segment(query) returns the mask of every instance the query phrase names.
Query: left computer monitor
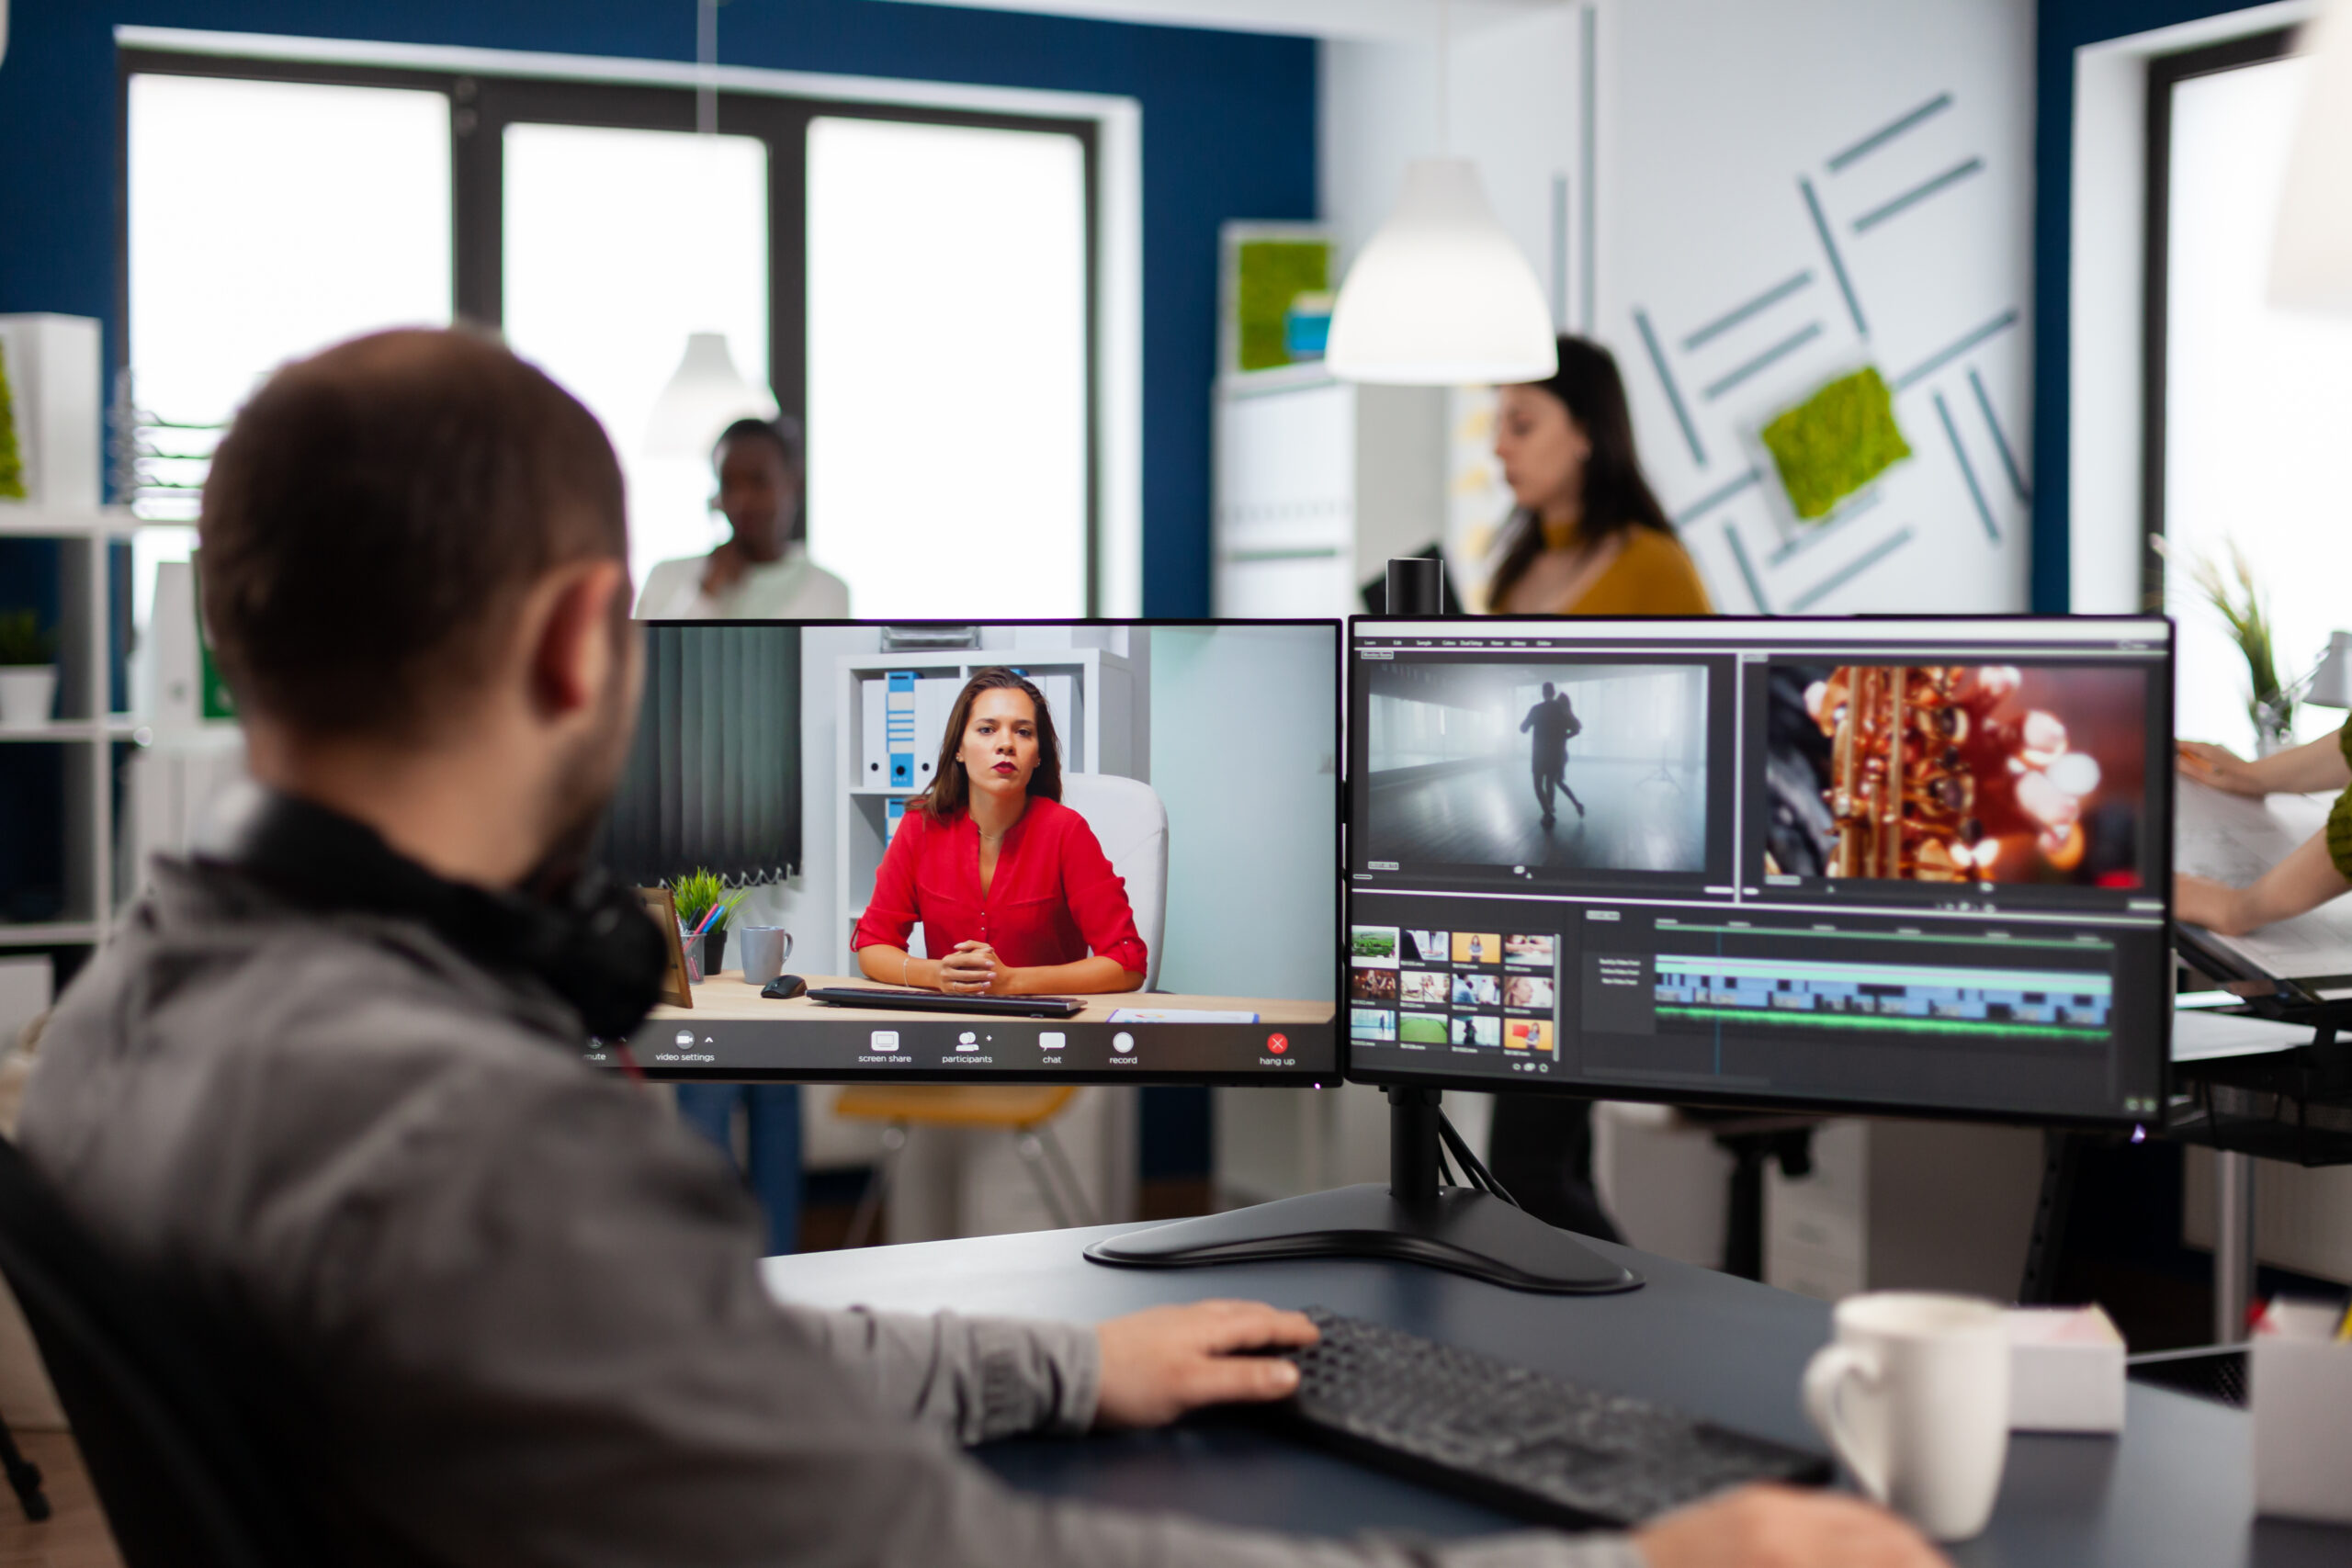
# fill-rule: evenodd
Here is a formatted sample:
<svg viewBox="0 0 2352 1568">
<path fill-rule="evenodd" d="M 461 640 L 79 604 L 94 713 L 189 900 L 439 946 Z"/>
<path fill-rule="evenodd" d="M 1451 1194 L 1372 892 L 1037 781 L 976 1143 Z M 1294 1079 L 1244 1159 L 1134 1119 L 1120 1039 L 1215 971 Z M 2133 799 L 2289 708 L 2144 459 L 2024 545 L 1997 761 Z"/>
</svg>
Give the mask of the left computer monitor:
<svg viewBox="0 0 2352 1568">
<path fill-rule="evenodd" d="M 1338 622 L 1069 622 L 891 626 L 835 622 L 648 622 L 646 687 L 633 750 L 598 842 L 605 862 L 628 882 L 656 886 L 705 868 L 743 892 L 720 970 L 691 987 L 692 1006 L 663 1005 L 627 1043 L 647 1074 L 677 1079 L 1339 1082 L 1340 629 Z M 813 997 L 770 998 L 741 977 L 741 932 L 757 925 L 790 933 L 785 970 L 813 987 L 898 987 L 963 942 L 986 942 L 1001 965 L 1019 971 L 1115 957 L 1069 1019 L 832 1005 Z M 1059 766 L 1030 773 L 1019 821 L 990 852 L 986 884 L 967 757 L 996 773 L 982 719 L 1009 701 L 1024 716 L 1043 699 L 1042 733 Z"/>
</svg>

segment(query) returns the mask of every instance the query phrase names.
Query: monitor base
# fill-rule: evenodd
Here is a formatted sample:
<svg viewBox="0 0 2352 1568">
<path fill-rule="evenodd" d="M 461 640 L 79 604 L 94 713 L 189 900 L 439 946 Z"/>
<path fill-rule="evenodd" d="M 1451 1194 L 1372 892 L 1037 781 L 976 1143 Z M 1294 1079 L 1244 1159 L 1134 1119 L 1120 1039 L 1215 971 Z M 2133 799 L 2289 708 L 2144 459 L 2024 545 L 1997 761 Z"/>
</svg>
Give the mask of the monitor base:
<svg viewBox="0 0 2352 1568">
<path fill-rule="evenodd" d="M 1552 1293 L 1605 1293 L 1634 1290 L 1645 1283 L 1639 1275 L 1600 1255 L 1570 1234 L 1544 1224 L 1505 1201 L 1465 1188 L 1441 1189 L 1422 1202 L 1407 1205 L 1384 1184 L 1369 1183 L 1269 1202 L 1229 1213 L 1181 1221 L 1104 1239 L 1085 1249 L 1088 1259 L 1112 1266 L 1168 1268 L 1321 1258 L 1368 1258 L 1419 1263 L 1519 1290 Z"/>
</svg>

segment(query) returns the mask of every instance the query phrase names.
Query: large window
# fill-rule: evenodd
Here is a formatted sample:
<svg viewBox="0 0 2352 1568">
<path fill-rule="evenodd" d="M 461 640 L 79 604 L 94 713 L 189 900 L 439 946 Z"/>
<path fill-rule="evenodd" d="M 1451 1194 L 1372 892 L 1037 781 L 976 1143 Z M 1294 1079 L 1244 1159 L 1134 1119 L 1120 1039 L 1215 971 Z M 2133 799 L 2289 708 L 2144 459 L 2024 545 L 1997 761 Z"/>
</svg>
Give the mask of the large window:
<svg viewBox="0 0 2352 1568">
<path fill-rule="evenodd" d="M 139 73 L 127 84 L 127 277 L 130 314 L 140 329 L 131 392 L 146 417 L 147 457 L 134 506 L 148 518 L 192 523 L 212 443 L 245 396 L 276 365 L 326 343 L 392 324 L 447 324 L 452 317 L 450 116 L 447 96 L 429 91 Z M 159 558 L 186 558 L 194 530 L 164 527 L 138 535 L 134 581 L 143 602 Z"/>
<path fill-rule="evenodd" d="M 1051 617 L 1084 604 L 1089 544 L 1086 167 L 1081 145 L 1067 135 L 825 117 L 812 123 L 808 142 L 808 435 L 826 460 L 814 475 L 810 514 L 827 521 L 829 562 L 854 584 L 859 614 L 895 617 L 956 616 L 985 604 L 999 615 Z"/>
<path fill-rule="evenodd" d="M 503 137 L 503 322 L 509 344 L 581 397 L 604 421 L 628 478 L 633 570 L 639 582 L 659 559 L 707 551 L 724 528 L 708 512 L 712 476 L 703 457 L 655 452 L 645 439 L 657 398 L 677 367 L 688 333 L 721 333 L 733 364 L 754 388 L 769 383 L 768 148 L 759 138 L 525 122 L 505 126 Z M 826 562 L 840 570 L 829 535 Z"/>
<path fill-rule="evenodd" d="M 2187 567 L 2198 557 L 2225 561 L 2233 544 L 2242 550 L 2274 612 L 2280 675 L 2294 680 L 2317 660 L 2332 629 L 2352 628 L 2352 521 L 2344 510 L 2352 488 L 2352 321 L 2277 309 L 2266 298 L 2270 258 L 2290 146 L 2309 74 L 2308 61 L 2287 53 L 2287 34 L 2269 34 L 2152 62 L 2150 82 L 2149 388 L 2146 489 L 2149 531 L 2165 539 L 2170 559 L 2151 562 L 2179 627 L 2177 733 L 2250 748 L 2245 665 L 2218 618 L 2198 601 Z M 2340 711 L 2307 710 L 2297 728 L 2307 739 L 2344 722 Z"/>
<path fill-rule="evenodd" d="M 579 396 L 605 423 L 629 481 L 635 567 L 708 549 L 723 534 L 707 460 L 648 449 L 649 418 L 692 333 L 721 333 L 737 370 L 808 427 L 808 545 L 817 560 L 849 581 L 854 613 L 865 615 L 1082 615 L 1096 607 L 1094 121 L 719 93 L 716 134 L 697 134 L 695 94 L 673 88 L 125 51 L 127 364 L 147 423 L 142 511 L 192 517 L 210 439 L 258 378 L 287 358 L 382 325 L 462 318 L 492 327 Z"/>
</svg>

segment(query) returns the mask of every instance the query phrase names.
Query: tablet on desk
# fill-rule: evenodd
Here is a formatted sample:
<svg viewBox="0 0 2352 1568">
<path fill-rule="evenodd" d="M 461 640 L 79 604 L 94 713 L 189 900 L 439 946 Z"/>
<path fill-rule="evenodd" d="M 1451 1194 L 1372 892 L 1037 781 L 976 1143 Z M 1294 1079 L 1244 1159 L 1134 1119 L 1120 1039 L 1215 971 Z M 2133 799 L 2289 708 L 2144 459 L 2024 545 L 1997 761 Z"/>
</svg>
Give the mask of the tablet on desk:
<svg viewBox="0 0 2352 1568">
<path fill-rule="evenodd" d="M 2176 785 L 2175 866 L 2177 871 L 2241 886 L 2252 882 L 2324 829 L 2334 795 L 2275 795 L 2260 799 L 2233 795 L 2184 777 Z M 2222 977 L 2292 982 L 2317 995 L 2320 985 L 2352 976 L 2352 898 L 2340 898 L 2306 913 L 2237 937 L 2223 936 L 2189 924 L 2176 926 L 2176 941 L 2193 962 Z"/>
</svg>

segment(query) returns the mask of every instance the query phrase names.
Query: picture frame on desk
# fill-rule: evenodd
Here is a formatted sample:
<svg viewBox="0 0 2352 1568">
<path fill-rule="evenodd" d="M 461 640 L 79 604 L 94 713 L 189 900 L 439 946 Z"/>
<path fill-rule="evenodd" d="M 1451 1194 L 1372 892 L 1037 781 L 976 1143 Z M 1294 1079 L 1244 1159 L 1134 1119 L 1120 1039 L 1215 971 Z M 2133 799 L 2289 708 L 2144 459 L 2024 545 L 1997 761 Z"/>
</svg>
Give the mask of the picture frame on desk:
<svg viewBox="0 0 2352 1568">
<path fill-rule="evenodd" d="M 661 1000 L 670 1005 L 691 1010 L 695 1002 L 673 895 L 667 887 L 639 887 L 637 891 L 649 917 L 665 935 L 665 968 Z"/>
</svg>

